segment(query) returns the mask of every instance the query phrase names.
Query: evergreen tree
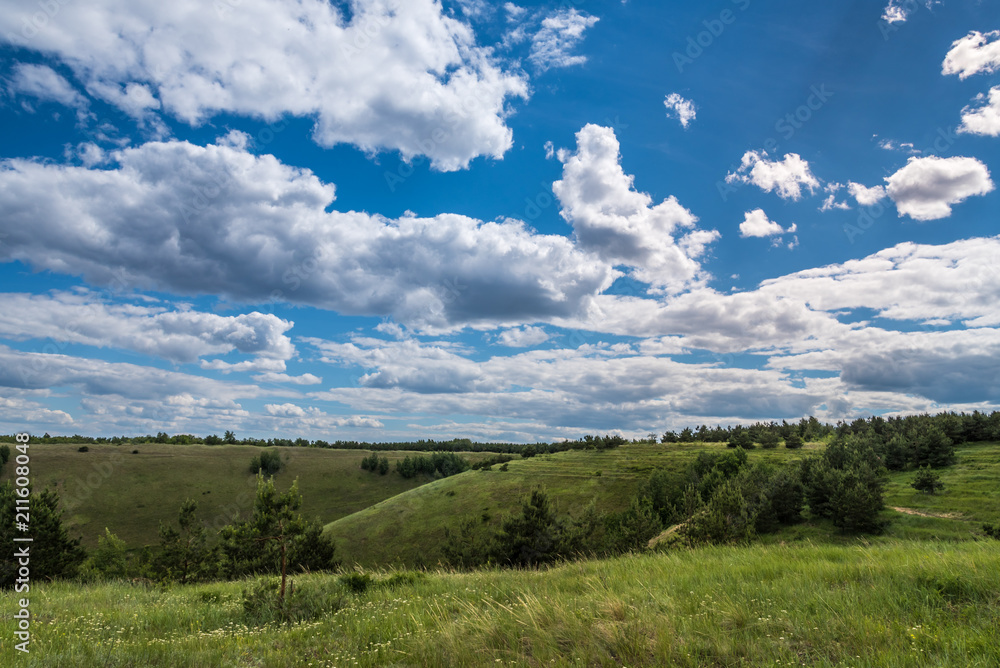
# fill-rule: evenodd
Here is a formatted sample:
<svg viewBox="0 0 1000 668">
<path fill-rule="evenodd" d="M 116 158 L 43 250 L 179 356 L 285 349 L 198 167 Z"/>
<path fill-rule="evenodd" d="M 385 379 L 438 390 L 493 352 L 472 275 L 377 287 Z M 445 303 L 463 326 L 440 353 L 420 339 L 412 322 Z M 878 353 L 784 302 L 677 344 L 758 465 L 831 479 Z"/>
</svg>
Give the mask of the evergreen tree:
<svg viewBox="0 0 1000 668">
<path fill-rule="evenodd" d="M 497 552 L 498 562 L 520 567 L 532 567 L 553 561 L 560 556 L 562 525 L 557 518 L 546 493 L 539 489 L 533 491 L 530 496 L 522 502 L 521 514 L 504 519 L 497 540 Z"/>
<path fill-rule="evenodd" d="M 322 527 L 318 521 L 311 524 L 305 521 L 298 512 L 301 502 L 297 478 L 287 493 L 282 494 L 276 489 L 273 478 L 265 478 L 258 473 L 256 495 L 252 515 L 247 521 L 237 522 L 222 529 L 220 535 L 224 571 L 229 578 L 249 574 L 282 573 L 281 600 L 284 596 L 286 575 L 291 570 L 327 570 L 335 567 L 333 543 L 322 536 Z"/>
<path fill-rule="evenodd" d="M 178 519 L 179 530 L 160 522 L 159 532 L 161 549 L 156 562 L 156 568 L 161 578 L 178 581 L 182 584 L 213 577 L 216 566 L 217 549 L 208 545 L 208 533 L 204 526 L 198 524 L 195 514 L 197 510 L 197 502 L 190 499 L 181 504 Z"/>
<path fill-rule="evenodd" d="M 944 487 L 938 475 L 927 465 L 918 470 L 915 478 L 911 484 L 911 487 L 919 491 L 933 494 Z"/>
<path fill-rule="evenodd" d="M 34 540 L 30 543 L 15 543 L 13 539 L 21 534 L 15 526 L 17 509 L 16 498 L 20 498 L 11 483 L 7 482 L 0 489 L 0 542 L 9 555 L 24 546 L 29 546 L 30 576 L 33 581 L 49 579 L 74 577 L 86 556 L 78 538 L 70 539 L 63 524 L 58 494 L 53 490 L 47 488 L 39 494 L 33 492 L 29 494 L 30 535 Z M 0 561 L 0 588 L 14 587 L 18 569 L 17 559 L 6 558 Z"/>
<path fill-rule="evenodd" d="M 124 579 L 131 575 L 126 543 L 105 527 L 105 535 L 99 538 L 97 547 L 88 557 L 84 563 L 82 569 L 85 574 L 89 573 L 94 577 L 105 579 Z"/>
</svg>

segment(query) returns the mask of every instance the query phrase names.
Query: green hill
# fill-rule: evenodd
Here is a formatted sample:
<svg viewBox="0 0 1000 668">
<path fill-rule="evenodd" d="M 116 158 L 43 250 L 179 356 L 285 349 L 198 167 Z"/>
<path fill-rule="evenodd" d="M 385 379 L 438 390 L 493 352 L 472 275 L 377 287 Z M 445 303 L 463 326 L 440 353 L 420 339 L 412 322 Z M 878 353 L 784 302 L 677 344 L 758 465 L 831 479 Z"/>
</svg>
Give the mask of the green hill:
<svg viewBox="0 0 1000 668">
<path fill-rule="evenodd" d="M 446 526 L 455 526 L 460 519 L 477 516 L 495 524 L 503 514 L 518 509 L 523 496 L 539 485 L 544 488 L 561 511 L 576 514 L 593 501 L 600 511 L 611 512 L 623 509 L 656 467 L 681 471 L 701 452 L 724 452 L 725 444 L 688 444 L 667 446 L 640 442 L 606 450 L 573 450 L 509 462 L 509 470 L 470 471 L 408 491 L 326 525 L 326 530 L 336 541 L 340 558 L 346 562 L 370 567 L 387 565 L 434 566 L 440 559 Z M 797 461 L 819 446 L 815 444 L 804 450 L 751 450 L 751 461 L 761 460 L 781 462 Z"/>
<path fill-rule="evenodd" d="M 681 470 L 701 452 L 725 452 L 724 444 L 692 444 L 678 445 L 632 444 L 605 451 L 570 451 L 510 462 L 508 471 L 470 471 L 411 490 L 328 524 L 325 530 L 335 539 L 341 560 L 367 567 L 395 565 L 432 567 L 439 564 L 446 526 L 454 527 L 464 518 L 479 517 L 496 524 L 502 514 L 519 508 L 522 496 L 541 485 L 561 511 L 576 514 L 593 500 L 599 510 L 609 512 L 623 509 L 655 467 Z M 893 538 L 942 539 L 970 539 L 983 522 L 1000 522 L 1000 443 L 980 443 L 957 447 L 958 463 L 942 471 L 945 491 L 931 496 L 909 488 L 914 472 L 891 473 L 886 488 L 886 517 L 893 519 L 885 536 L 867 540 L 885 540 Z M 802 523 L 765 537 L 764 541 L 817 540 L 836 543 L 856 543 L 856 538 L 842 536 L 828 521 Z M 794 462 L 823 446 L 814 443 L 803 450 L 750 450 L 750 461 Z"/>
<path fill-rule="evenodd" d="M 47 444 L 31 446 L 31 478 L 36 489 L 55 486 L 66 509 L 64 520 L 71 536 L 82 536 L 84 547 L 94 547 L 106 527 L 132 547 L 157 543 L 159 521 L 176 522 L 178 510 L 185 499 L 192 498 L 199 502 L 199 518 L 215 529 L 229 522 L 234 512 L 247 512 L 252 508 L 255 477 L 248 472 L 251 459 L 266 449 L 253 446 L 226 445 L 222 446 L 149 444 L 121 446 L 89 444 L 87 452 L 79 452 L 80 444 Z M 405 480 L 393 472 L 384 476 L 360 470 L 359 463 L 368 451 L 289 447 L 276 448 L 285 464 L 276 477 L 279 488 L 286 490 L 297 476 L 303 499 L 302 514 L 308 518 L 319 517 L 323 523 L 343 517 L 416 487 L 426 480 Z M 389 451 L 380 454 L 393 463 L 410 453 Z M 9 479 L 14 467 L 8 464 L 0 477 L 0 483 Z M 472 460 L 484 455 L 466 455 Z"/>
</svg>

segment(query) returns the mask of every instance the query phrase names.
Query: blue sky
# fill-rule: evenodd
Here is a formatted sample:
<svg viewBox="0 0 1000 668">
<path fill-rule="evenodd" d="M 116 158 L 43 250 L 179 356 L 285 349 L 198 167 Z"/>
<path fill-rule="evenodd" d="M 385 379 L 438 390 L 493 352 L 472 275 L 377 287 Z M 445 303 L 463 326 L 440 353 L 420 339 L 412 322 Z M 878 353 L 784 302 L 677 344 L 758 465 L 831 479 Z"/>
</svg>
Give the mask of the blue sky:
<svg viewBox="0 0 1000 668">
<path fill-rule="evenodd" d="M 373 440 L 466 437 L 482 440 L 544 441 L 612 431 L 634 436 L 692 425 L 817 417 L 831 421 L 869 415 L 997 408 L 1000 403 L 1000 207 L 994 179 L 1000 160 L 1000 11 L 994 2 L 592 1 L 517 3 L 413 0 L 176 2 L 27 0 L 6 3 L 0 29 L 0 430 L 108 435 L 158 432 Z"/>
</svg>

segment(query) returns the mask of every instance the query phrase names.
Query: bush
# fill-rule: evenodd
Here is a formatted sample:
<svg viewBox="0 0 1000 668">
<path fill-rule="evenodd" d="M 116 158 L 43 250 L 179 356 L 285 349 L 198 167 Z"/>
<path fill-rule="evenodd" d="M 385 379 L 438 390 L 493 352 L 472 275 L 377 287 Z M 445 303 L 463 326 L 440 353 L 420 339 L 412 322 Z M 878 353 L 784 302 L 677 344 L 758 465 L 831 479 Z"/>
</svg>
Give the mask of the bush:
<svg viewBox="0 0 1000 668">
<path fill-rule="evenodd" d="M 78 448 L 78 452 L 84 453 L 89 451 L 89 447 L 85 445 Z"/>
<path fill-rule="evenodd" d="M 796 433 L 792 433 L 785 438 L 785 447 L 791 449 L 799 449 L 804 446 L 804 442 L 802 438 Z"/>
<path fill-rule="evenodd" d="M 373 579 L 370 574 L 361 572 L 352 572 L 340 576 L 339 581 L 347 588 L 355 594 L 361 594 L 368 590 L 373 585 Z"/>
<path fill-rule="evenodd" d="M 82 575 L 87 579 L 123 579 L 131 576 L 127 551 L 125 542 L 105 528 L 105 534 L 98 539 L 98 546 L 89 556 L 82 566 Z"/>
<path fill-rule="evenodd" d="M 253 582 L 243 590 L 242 603 L 245 623 L 252 626 L 263 626 L 270 623 L 279 622 L 291 623 L 318 619 L 340 610 L 344 605 L 344 599 L 341 589 L 316 581 L 311 582 L 306 586 L 297 586 L 292 582 L 283 601 L 279 595 L 279 579 L 262 578 Z"/>
<path fill-rule="evenodd" d="M 752 510 L 735 481 L 726 481 L 716 492 L 705 507 L 690 518 L 679 531 L 684 540 L 690 544 L 749 542 L 756 535 L 756 512 Z"/>
<path fill-rule="evenodd" d="M 1000 524 L 993 526 L 984 523 L 982 526 L 983 531 L 987 536 L 995 539 L 1000 540 Z"/>
<path fill-rule="evenodd" d="M 933 494 L 944 487 L 938 475 L 934 473 L 929 466 L 923 466 L 917 473 L 911 485 L 912 488 L 926 493 Z"/>
<path fill-rule="evenodd" d="M 275 475 L 280 471 L 283 465 L 280 454 L 277 450 L 269 450 L 263 452 L 259 455 L 252 458 L 249 469 L 252 474 L 262 473 L 266 475 Z"/>
</svg>

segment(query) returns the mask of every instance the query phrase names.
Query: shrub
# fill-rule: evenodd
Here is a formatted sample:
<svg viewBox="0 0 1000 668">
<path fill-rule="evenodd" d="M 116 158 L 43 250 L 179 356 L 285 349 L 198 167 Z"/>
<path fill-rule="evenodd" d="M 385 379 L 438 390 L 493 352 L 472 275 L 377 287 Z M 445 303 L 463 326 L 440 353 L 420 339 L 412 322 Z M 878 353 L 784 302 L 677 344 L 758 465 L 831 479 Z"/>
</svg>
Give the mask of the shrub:
<svg viewBox="0 0 1000 668">
<path fill-rule="evenodd" d="M 938 475 L 928 466 L 923 466 L 917 473 L 911 485 L 912 488 L 926 493 L 933 494 L 944 487 Z"/>
<path fill-rule="evenodd" d="M 339 581 L 349 590 L 356 594 L 361 594 L 368 590 L 373 585 L 373 579 L 370 574 L 361 572 L 352 572 L 340 576 Z"/>
<path fill-rule="evenodd" d="M 318 619 L 340 610 L 344 605 L 344 598 L 340 589 L 334 586 L 314 581 L 305 586 L 296 586 L 293 580 L 284 600 L 279 597 L 279 579 L 262 578 L 253 582 L 243 590 L 242 603 L 245 623 L 252 626 L 262 626 L 269 623 L 280 622 L 291 623 Z"/>
<path fill-rule="evenodd" d="M 252 458 L 249 469 L 252 474 L 262 473 L 266 475 L 274 475 L 278 473 L 282 467 L 283 463 L 279 452 L 275 450 L 269 450 L 263 452 L 259 455 Z"/>
<path fill-rule="evenodd" d="M 987 536 L 995 539 L 1000 540 L 1000 524 L 993 526 L 984 523 L 982 526 L 983 531 Z"/>
<path fill-rule="evenodd" d="M 802 438 L 796 433 L 792 433 L 785 438 L 785 447 L 791 449 L 799 449 L 804 446 L 804 442 Z"/>
<path fill-rule="evenodd" d="M 78 452 L 84 453 L 89 451 L 89 447 L 85 445 L 78 448 Z"/>
</svg>

